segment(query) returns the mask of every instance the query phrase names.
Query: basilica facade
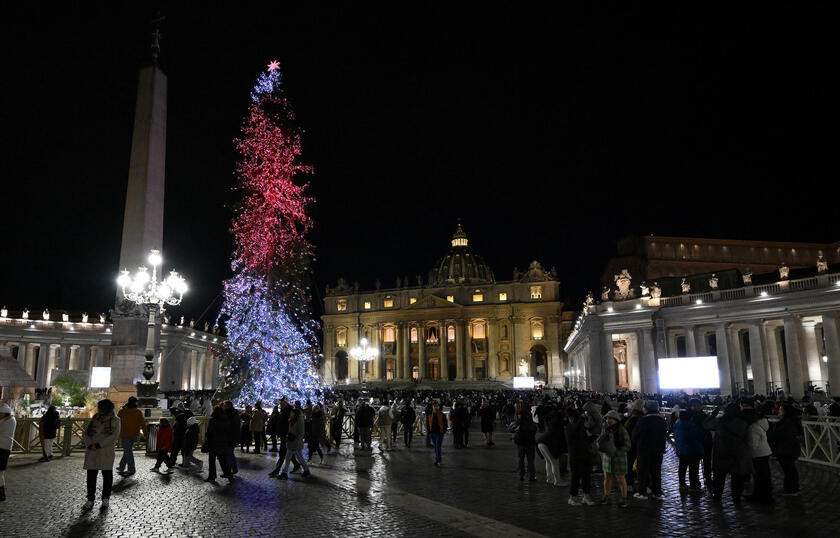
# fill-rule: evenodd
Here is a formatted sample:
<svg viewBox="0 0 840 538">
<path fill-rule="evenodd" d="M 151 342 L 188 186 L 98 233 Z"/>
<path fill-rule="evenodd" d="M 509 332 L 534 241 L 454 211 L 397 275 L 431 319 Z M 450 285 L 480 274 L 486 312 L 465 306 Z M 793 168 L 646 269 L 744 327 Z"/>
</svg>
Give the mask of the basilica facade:
<svg viewBox="0 0 840 538">
<path fill-rule="evenodd" d="M 564 356 L 562 347 L 571 329 L 573 312 L 564 312 L 559 296 L 559 283 L 553 271 L 547 271 L 535 260 L 523 274 L 515 271 L 513 280 L 497 281 L 492 270 L 480 256 L 471 251 L 467 237 L 460 225 L 452 238 L 449 252 L 434 264 L 425 285 L 419 277 L 416 286 L 398 278 L 394 288 L 362 291 L 340 279 L 337 287 L 326 289 L 323 320 L 324 333 L 322 374 L 326 383 L 357 384 L 364 374 L 367 383 L 399 386 L 408 384 L 492 386 L 510 385 L 515 376 L 533 377 L 538 384 L 559 385 L 563 383 Z M 377 350 L 377 358 L 364 366 L 349 353 L 364 339 Z"/>
</svg>

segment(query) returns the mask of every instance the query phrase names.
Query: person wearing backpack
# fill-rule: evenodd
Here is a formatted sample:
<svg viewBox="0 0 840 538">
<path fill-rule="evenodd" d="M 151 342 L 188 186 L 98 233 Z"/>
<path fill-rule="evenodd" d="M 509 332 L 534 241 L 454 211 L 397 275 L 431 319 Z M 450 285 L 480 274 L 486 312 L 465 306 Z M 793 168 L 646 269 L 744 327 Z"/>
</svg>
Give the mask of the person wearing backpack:
<svg viewBox="0 0 840 538">
<path fill-rule="evenodd" d="M 520 481 L 524 480 L 526 472 L 525 463 L 527 457 L 527 468 L 528 480 L 532 482 L 536 481 L 535 456 L 537 426 L 534 422 L 529 408 L 525 405 L 519 412 L 512 428 L 514 442 L 517 450 L 518 466 Z"/>
<path fill-rule="evenodd" d="M 621 423 L 621 417 L 616 410 L 610 410 L 605 417 L 606 425 L 602 433 L 599 437 L 599 450 L 601 454 L 602 466 L 604 473 L 604 495 L 600 504 L 608 504 L 612 488 L 613 477 L 618 484 L 621 497 L 618 507 L 627 508 L 627 488 L 626 475 L 628 470 L 627 453 L 629 452 L 631 443 L 629 434 Z"/>
</svg>

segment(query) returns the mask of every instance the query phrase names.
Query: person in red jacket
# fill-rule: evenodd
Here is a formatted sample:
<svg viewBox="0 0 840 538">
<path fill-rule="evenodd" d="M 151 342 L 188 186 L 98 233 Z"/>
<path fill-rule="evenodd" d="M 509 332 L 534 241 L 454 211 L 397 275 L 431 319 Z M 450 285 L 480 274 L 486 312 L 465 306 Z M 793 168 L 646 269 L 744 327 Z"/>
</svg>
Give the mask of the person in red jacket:
<svg viewBox="0 0 840 538">
<path fill-rule="evenodd" d="M 173 443 L 173 429 L 169 422 L 166 418 L 161 418 L 157 436 L 157 440 L 156 444 L 157 450 L 157 458 L 155 466 L 151 470 L 155 472 L 159 471 L 162 462 L 167 462 L 167 468 L 166 473 L 169 474 L 173 472 L 169 465 L 169 453 L 172 449 Z"/>
</svg>

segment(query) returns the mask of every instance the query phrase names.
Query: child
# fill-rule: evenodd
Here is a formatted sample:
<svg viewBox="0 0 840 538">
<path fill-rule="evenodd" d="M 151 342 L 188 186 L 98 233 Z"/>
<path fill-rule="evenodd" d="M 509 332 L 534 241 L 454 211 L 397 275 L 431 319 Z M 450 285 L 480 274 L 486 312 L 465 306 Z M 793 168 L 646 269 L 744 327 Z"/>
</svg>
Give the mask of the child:
<svg viewBox="0 0 840 538">
<path fill-rule="evenodd" d="M 151 470 L 155 472 L 159 471 L 162 462 L 167 462 L 167 468 L 166 473 L 170 474 L 173 472 L 169 464 L 169 456 L 168 452 L 172 450 L 173 442 L 173 429 L 169 422 L 166 418 L 161 418 L 157 436 L 157 458 L 155 466 Z"/>
</svg>

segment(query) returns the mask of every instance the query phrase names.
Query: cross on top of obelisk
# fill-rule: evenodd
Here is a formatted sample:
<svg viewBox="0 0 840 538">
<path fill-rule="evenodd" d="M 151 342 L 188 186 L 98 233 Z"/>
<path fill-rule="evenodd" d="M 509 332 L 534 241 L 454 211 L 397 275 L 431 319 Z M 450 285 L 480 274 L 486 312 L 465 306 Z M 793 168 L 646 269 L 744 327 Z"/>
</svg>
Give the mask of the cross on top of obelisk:
<svg viewBox="0 0 840 538">
<path fill-rule="evenodd" d="M 157 59 L 160 53 L 160 41 L 161 35 L 160 28 L 160 24 L 164 21 L 165 17 L 158 12 L 151 22 L 153 26 L 151 47 L 152 57 L 154 62 L 157 63 Z"/>
</svg>

